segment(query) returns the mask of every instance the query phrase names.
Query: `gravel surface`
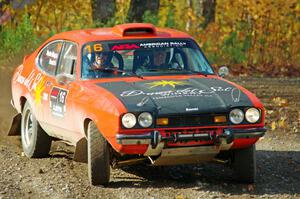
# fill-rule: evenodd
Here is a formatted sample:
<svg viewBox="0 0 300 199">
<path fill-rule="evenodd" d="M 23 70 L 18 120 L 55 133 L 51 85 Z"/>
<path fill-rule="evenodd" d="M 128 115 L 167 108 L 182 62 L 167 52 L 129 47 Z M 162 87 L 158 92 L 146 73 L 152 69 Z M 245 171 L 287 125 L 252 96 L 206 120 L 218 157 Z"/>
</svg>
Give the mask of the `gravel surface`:
<svg viewBox="0 0 300 199">
<path fill-rule="evenodd" d="M 9 198 L 122 198 L 221 198 L 300 198 L 300 146 L 299 117 L 300 93 L 299 89 L 300 79 L 253 78 L 243 77 L 232 79 L 255 93 L 262 99 L 268 110 L 267 122 L 269 130 L 266 136 L 257 143 L 258 181 L 254 184 L 239 184 L 233 179 L 231 169 L 223 165 L 211 163 L 196 165 L 169 167 L 155 167 L 137 166 L 118 169 L 112 171 L 111 182 L 107 187 L 93 187 L 89 185 L 87 177 L 87 164 L 72 162 L 73 148 L 59 142 L 55 142 L 52 147 L 50 157 L 41 159 L 29 159 L 22 153 L 19 137 L 5 137 L 13 111 L 9 106 L 10 93 L 8 83 L 9 75 L 1 73 L 0 77 L 5 86 L 1 87 L 0 116 L 0 199 Z M 279 105 L 275 97 L 280 97 L 279 101 L 285 99 L 289 105 Z M 282 117 L 286 118 L 283 126 Z M 275 127 L 271 123 L 275 121 Z"/>
</svg>

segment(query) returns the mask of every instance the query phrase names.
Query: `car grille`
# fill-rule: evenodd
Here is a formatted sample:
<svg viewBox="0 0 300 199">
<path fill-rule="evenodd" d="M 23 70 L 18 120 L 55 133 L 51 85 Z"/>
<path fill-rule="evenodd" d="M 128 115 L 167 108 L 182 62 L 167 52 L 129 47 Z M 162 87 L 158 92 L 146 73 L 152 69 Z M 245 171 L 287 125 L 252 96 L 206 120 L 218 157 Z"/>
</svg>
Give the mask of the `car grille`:
<svg viewBox="0 0 300 199">
<path fill-rule="evenodd" d="M 168 116 L 158 117 L 161 118 L 168 118 L 169 122 L 168 125 L 157 125 L 157 127 L 181 127 L 196 126 L 200 126 L 225 125 L 229 123 L 227 122 L 217 123 L 214 122 L 214 117 L 217 116 L 223 116 L 227 114 L 202 114 L 200 115 L 186 115 Z M 228 117 L 226 115 L 227 120 L 228 122 Z"/>
</svg>

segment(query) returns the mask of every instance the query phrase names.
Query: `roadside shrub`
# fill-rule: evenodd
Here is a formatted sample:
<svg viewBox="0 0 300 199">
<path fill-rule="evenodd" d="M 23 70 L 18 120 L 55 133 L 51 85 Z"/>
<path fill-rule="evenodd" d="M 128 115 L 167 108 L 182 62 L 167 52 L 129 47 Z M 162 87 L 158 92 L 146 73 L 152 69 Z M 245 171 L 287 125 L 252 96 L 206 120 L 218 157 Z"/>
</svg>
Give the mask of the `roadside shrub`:
<svg viewBox="0 0 300 199">
<path fill-rule="evenodd" d="M 22 53 L 26 51 L 31 51 L 36 48 L 36 47 L 39 43 L 39 40 L 34 32 L 34 30 L 28 15 L 25 14 L 22 18 L 22 21 L 14 28 L 12 24 L 3 27 L 2 31 L 0 33 L 0 56 L 1 60 L 7 60 L 11 59 L 16 55 Z"/>
<path fill-rule="evenodd" d="M 155 25 L 156 27 L 158 24 L 159 19 L 158 16 L 156 14 L 150 13 L 152 12 L 148 10 L 144 13 L 143 18 L 143 22 L 147 23 L 151 23 Z"/>
</svg>

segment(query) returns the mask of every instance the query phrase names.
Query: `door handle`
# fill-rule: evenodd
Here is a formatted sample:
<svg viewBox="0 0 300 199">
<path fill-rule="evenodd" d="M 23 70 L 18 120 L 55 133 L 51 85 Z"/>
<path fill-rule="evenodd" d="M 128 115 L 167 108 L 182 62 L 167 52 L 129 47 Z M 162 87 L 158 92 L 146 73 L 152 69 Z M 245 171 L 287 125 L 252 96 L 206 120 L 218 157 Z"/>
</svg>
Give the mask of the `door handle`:
<svg viewBox="0 0 300 199">
<path fill-rule="evenodd" d="M 46 81 L 46 86 L 48 87 L 52 86 L 52 82 L 50 81 Z"/>
</svg>

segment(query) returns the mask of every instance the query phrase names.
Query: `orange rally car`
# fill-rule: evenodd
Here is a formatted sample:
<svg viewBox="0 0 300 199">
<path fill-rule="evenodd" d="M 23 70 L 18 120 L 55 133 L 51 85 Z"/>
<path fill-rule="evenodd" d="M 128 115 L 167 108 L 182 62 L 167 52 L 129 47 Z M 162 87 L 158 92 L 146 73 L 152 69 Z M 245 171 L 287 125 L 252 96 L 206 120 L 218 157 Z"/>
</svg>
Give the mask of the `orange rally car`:
<svg viewBox="0 0 300 199">
<path fill-rule="evenodd" d="M 22 64 L 16 68 L 12 81 L 12 104 L 18 113 L 14 118 L 8 135 L 21 135 L 22 144 L 25 155 L 32 158 L 48 156 L 52 140 L 60 139 L 75 147 L 74 160 L 88 163 L 88 174 L 91 185 L 105 184 L 109 182 L 111 168 L 138 163 L 147 163 L 151 165 L 166 165 L 189 164 L 215 160 L 230 163 L 241 182 L 254 182 L 256 174 L 255 142 L 264 135 L 266 130 L 264 126 L 265 110 L 261 102 L 250 92 L 242 87 L 222 78 L 229 70 L 225 67 L 220 68 L 219 75 L 215 73 L 199 47 L 192 37 L 182 32 L 170 29 L 157 28 L 150 24 L 137 23 L 118 25 L 112 28 L 104 28 L 66 32 L 55 35 L 49 39 L 32 54 L 25 57 Z"/>
</svg>

